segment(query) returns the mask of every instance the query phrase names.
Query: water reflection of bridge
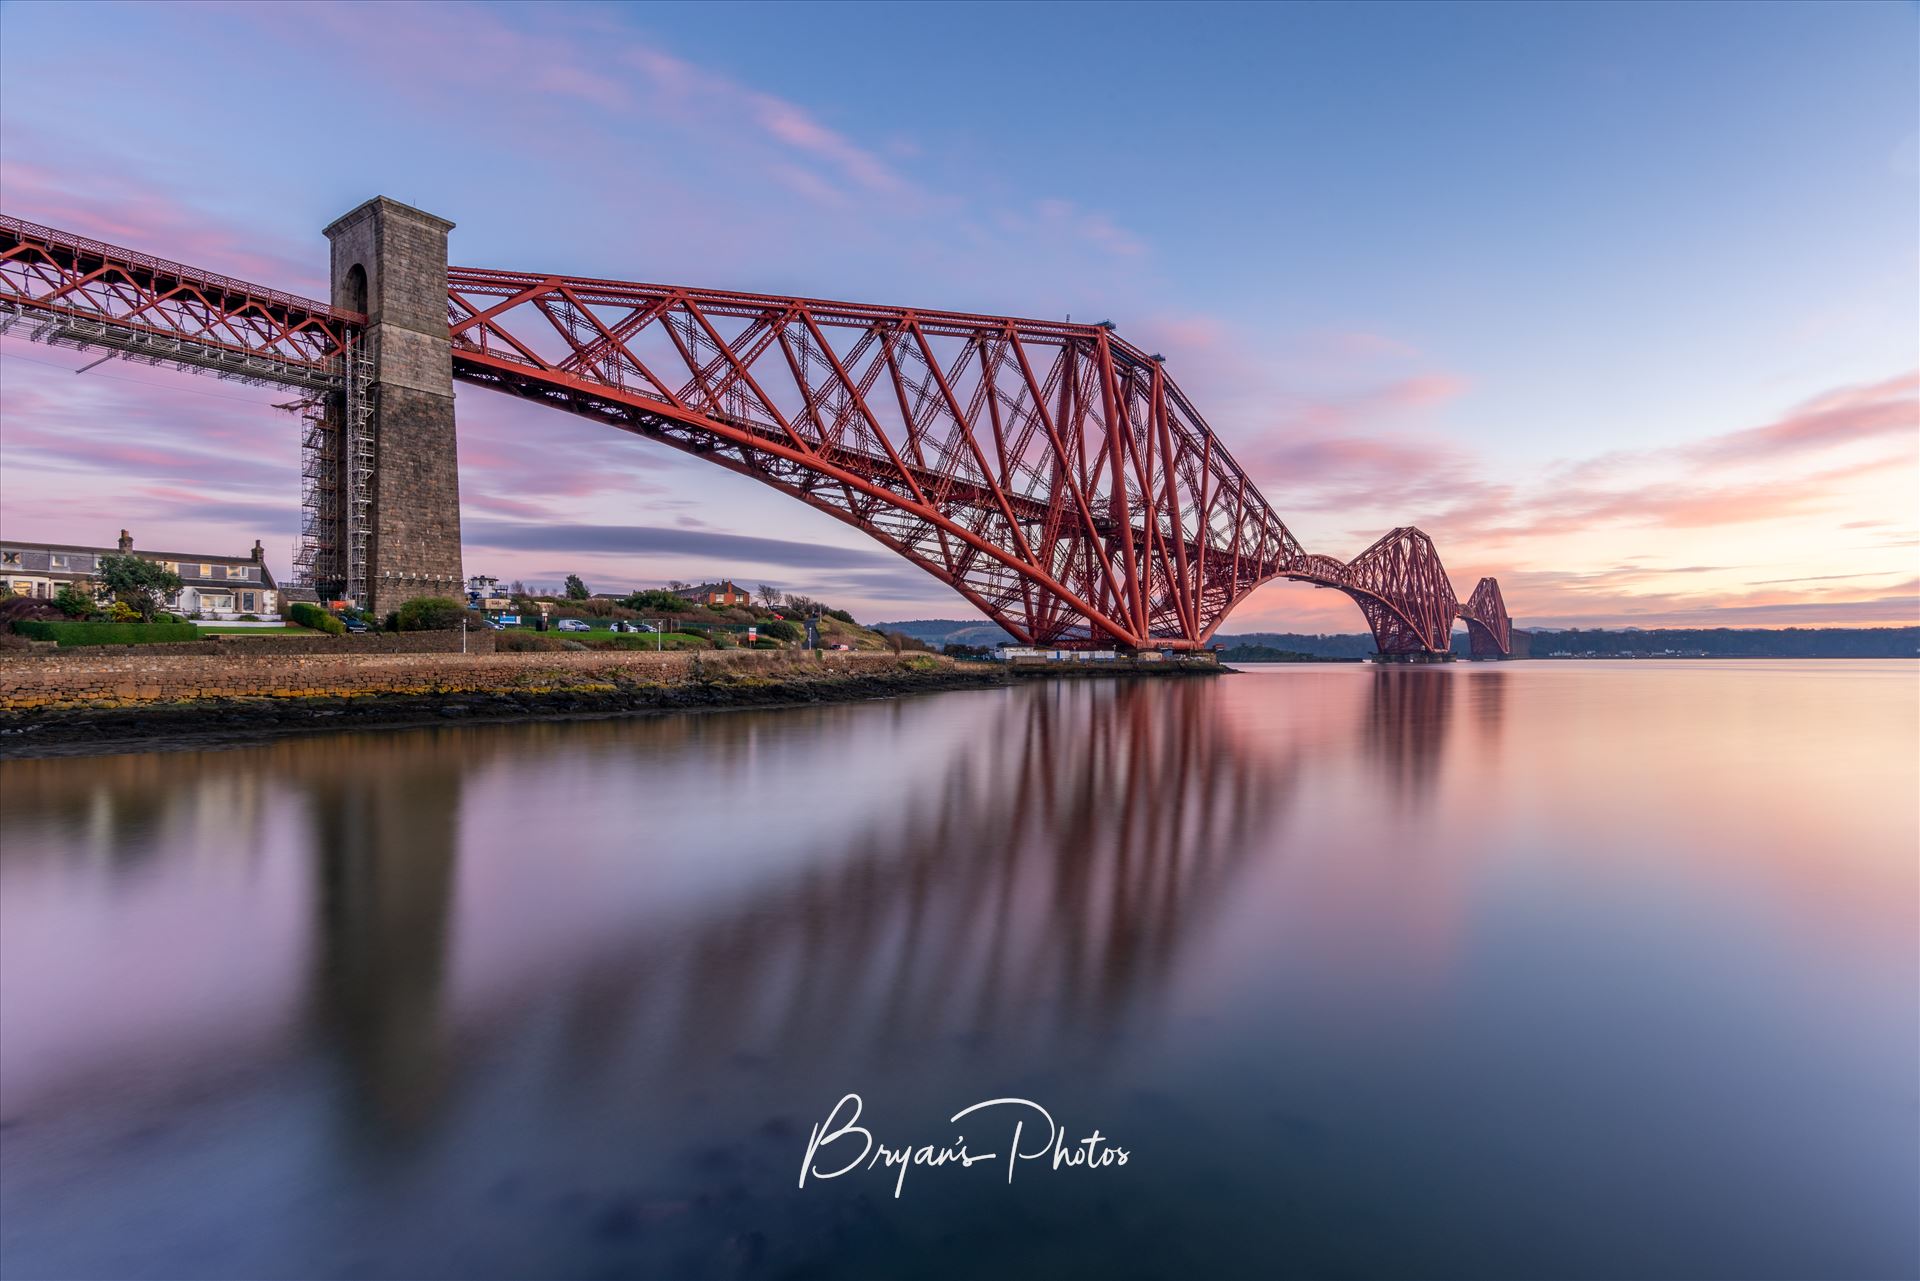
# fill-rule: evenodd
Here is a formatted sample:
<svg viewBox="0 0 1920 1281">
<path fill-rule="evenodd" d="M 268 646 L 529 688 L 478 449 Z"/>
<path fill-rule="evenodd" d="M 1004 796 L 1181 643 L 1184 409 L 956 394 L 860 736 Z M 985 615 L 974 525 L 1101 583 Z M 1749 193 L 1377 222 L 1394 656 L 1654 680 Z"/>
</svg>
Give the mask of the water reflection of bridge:
<svg viewBox="0 0 1920 1281">
<path fill-rule="evenodd" d="M 893 796 L 843 791 L 820 802 L 844 810 L 844 840 L 804 849 L 739 892 L 608 930 L 490 968 L 499 982 L 456 984 L 455 940 L 463 956 L 491 945 L 457 897 L 463 849 L 489 838 L 462 820 L 473 790 L 501 770 L 641 769 L 667 738 L 720 774 L 738 767 L 782 713 L 444 730 L 287 741 L 230 753 L 8 763 L 12 823 L 56 813 L 87 823 L 132 868 L 181 806 L 205 805 L 207 788 L 254 827 L 254 848 L 287 850 L 289 833 L 271 828 L 298 815 L 313 868 L 305 1025 L 347 1069 L 358 1116 L 377 1134 L 414 1133 L 490 1045 L 542 1038 L 546 1070 L 577 1086 L 595 1078 L 670 1078 L 743 1056 L 792 1065 L 822 1059 L 880 1067 L 934 1047 L 1035 1047 L 1062 1064 L 1156 1017 L 1175 972 L 1256 852 L 1268 848 L 1335 729 L 1261 737 L 1221 719 L 1212 682 L 1056 684 L 966 696 L 977 721 L 935 761 L 930 778 Z M 1371 671 L 1358 736 L 1392 793 L 1422 805 L 1438 770 L 1456 681 L 1444 670 Z M 921 704 L 821 710 L 809 734 L 874 734 L 878 716 L 912 719 Z"/>
</svg>

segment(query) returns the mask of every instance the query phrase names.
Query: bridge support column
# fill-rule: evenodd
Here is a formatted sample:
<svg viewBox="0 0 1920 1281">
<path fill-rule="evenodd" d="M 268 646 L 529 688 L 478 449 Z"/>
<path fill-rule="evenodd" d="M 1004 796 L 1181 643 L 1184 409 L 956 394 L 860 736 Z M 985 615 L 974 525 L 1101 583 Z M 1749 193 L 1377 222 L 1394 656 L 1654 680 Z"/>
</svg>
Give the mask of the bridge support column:
<svg viewBox="0 0 1920 1281">
<path fill-rule="evenodd" d="M 447 239 L 452 223 L 382 196 L 351 210 L 324 230 L 331 243 L 332 304 L 367 314 L 365 383 L 348 393 L 339 458 L 340 530 L 338 575 L 359 604 L 381 615 L 418 596 L 461 596 L 463 585 L 451 353 L 447 317 Z"/>
</svg>

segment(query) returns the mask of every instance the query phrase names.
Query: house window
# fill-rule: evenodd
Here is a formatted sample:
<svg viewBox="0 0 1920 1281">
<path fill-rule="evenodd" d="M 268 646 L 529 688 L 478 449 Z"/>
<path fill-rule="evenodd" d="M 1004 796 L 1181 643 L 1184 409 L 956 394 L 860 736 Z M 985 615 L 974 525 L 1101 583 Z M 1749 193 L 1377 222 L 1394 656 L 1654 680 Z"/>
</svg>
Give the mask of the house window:
<svg viewBox="0 0 1920 1281">
<path fill-rule="evenodd" d="M 242 608 L 243 612 L 255 612 L 256 608 L 256 593 L 249 591 L 241 593 Z"/>
<path fill-rule="evenodd" d="M 210 580 L 213 576 L 213 566 L 209 563 L 202 563 L 199 567 L 199 577 Z"/>
<path fill-rule="evenodd" d="M 0 552 L 0 564 L 17 567 L 21 565 L 21 553 L 17 551 Z"/>
</svg>

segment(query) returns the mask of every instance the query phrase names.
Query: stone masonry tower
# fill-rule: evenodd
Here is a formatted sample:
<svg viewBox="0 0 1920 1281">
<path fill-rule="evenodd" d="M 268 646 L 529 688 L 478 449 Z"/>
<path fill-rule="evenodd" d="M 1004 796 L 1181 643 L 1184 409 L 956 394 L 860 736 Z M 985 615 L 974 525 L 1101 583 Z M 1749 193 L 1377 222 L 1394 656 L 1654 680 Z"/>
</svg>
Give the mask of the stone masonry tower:
<svg viewBox="0 0 1920 1281">
<path fill-rule="evenodd" d="M 447 239 L 453 223 L 384 197 L 375 197 L 325 228 L 331 247 L 332 304 L 367 314 L 369 363 L 350 371 L 338 457 L 339 525 L 335 571 L 343 590 L 359 594 L 359 604 L 382 616 L 415 596 L 460 596 L 463 585 L 451 353 L 447 315 Z"/>
</svg>

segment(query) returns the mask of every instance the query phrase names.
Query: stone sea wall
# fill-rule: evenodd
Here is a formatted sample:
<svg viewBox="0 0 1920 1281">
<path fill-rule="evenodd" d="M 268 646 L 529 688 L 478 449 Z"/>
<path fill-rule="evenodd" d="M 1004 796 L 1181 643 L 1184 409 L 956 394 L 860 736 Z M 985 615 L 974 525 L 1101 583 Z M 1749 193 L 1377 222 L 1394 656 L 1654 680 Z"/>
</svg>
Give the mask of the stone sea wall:
<svg viewBox="0 0 1920 1281">
<path fill-rule="evenodd" d="M 58 709 L 117 708 L 208 700 L 359 698 L 393 695 L 500 693 L 527 694 L 615 686 L 757 681 L 813 681 L 953 669 L 951 661 L 924 655 L 718 651 L 651 653 L 640 651 L 477 654 L 288 652 L 299 640 L 264 640 L 242 650 L 220 643 L 218 653 L 141 653 L 142 647 L 123 647 L 118 652 L 70 651 L 57 657 L 0 655 L 0 713 Z"/>
<path fill-rule="evenodd" d="M 59 646 L 51 642 L 39 642 L 17 653 L 22 657 L 61 662 L 92 662 L 104 657 L 131 656 L 163 657 L 190 656 L 244 657 L 319 654 L 334 656 L 365 654 L 462 654 L 463 639 L 458 631 L 372 632 L 345 635 L 220 635 L 187 642 L 171 642 L 159 645 Z M 493 654 L 496 634 L 487 629 L 472 629 L 464 636 L 465 654 Z M 0 657 L 12 658 L 13 650 Z"/>
</svg>

